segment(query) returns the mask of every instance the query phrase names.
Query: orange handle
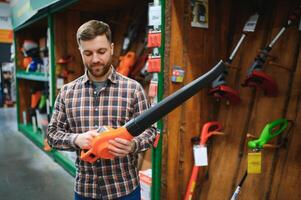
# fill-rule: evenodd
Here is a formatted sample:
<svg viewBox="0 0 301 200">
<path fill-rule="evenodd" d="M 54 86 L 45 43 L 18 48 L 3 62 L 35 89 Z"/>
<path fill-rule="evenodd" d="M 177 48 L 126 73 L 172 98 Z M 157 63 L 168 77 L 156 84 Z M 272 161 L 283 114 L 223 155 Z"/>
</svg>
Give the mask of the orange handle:
<svg viewBox="0 0 301 200">
<path fill-rule="evenodd" d="M 87 162 L 93 163 L 100 158 L 107 159 L 113 159 L 114 157 L 109 151 L 107 147 L 108 147 L 108 142 L 109 140 L 113 140 L 116 138 L 120 138 L 128 140 L 131 140 L 133 137 L 127 130 L 124 126 L 116 129 L 108 129 L 108 131 L 103 132 L 98 136 L 93 139 L 92 144 L 92 148 L 85 152 L 84 149 L 81 153 L 81 160 L 83 160 Z"/>
<path fill-rule="evenodd" d="M 198 173 L 200 168 L 199 166 L 194 166 L 192 172 L 189 182 L 186 193 L 184 199 L 185 200 L 191 200 L 192 198 L 196 183 L 197 177 L 198 177 Z"/>
<path fill-rule="evenodd" d="M 200 144 L 203 145 L 205 145 L 209 137 L 213 135 L 215 131 L 216 132 L 219 131 L 223 128 L 222 127 L 219 122 L 215 121 L 210 121 L 212 122 L 207 122 L 207 123 L 203 125 L 201 136 L 201 140 Z"/>
<path fill-rule="evenodd" d="M 201 135 L 201 140 L 200 144 L 203 145 L 205 145 L 209 137 L 213 136 L 211 135 L 224 134 L 220 132 L 219 132 L 222 128 L 222 127 L 219 122 L 215 121 L 210 121 L 212 122 L 208 122 L 203 125 Z M 199 166 L 193 166 L 193 168 L 191 176 L 189 180 L 189 181 L 184 199 L 185 200 L 191 200 L 193 195 L 197 179 L 200 168 Z"/>
</svg>

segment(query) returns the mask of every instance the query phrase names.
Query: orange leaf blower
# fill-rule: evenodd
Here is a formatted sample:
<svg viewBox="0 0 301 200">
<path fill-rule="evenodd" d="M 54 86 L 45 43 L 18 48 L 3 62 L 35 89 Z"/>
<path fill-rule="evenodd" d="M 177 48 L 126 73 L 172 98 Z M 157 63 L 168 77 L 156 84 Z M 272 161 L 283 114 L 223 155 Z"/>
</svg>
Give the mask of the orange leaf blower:
<svg viewBox="0 0 301 200">
<path fill-rule="evenodd" d="M 108 141 L 117 138 L 122 138 L 130 140 L 134 137 L 139 135 L 146 129 L 161 118 L 170 112 L 175 108 L 180 105 L 209 84 L 222 73 L 225 68 L 225 64 L 221 61 L 208 72 L 190 83 L 186 85 L 171 95 L 167 97 L 157 104 L 142 113 L 142 114 L 126 123 L 125 125 L 117 129 L 113 129 L 102 127 L 102 130 L 99 130 L 100 134 L 93 139 L 92 143 L 92 147 L 87 151 L 83 150 L 81 153 L 81 159 L 88 162 L 93 163 L 99 158 L 110 159 L 115 157 L 109 152 L 108 148 Z"/>
</svg>

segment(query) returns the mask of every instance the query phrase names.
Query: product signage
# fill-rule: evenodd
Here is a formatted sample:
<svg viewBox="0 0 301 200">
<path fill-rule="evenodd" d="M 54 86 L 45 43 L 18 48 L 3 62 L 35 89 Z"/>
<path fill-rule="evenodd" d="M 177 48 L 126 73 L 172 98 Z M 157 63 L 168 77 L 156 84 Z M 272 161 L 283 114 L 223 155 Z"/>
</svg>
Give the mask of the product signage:
<svg viewBox="0 0 301 200">
<path fill-rule="evenodd" d="M 10 8 L 9 4 L 5 3 L 0 3 L 0 43 L 12 43 L 13 39 L 13 34 L 11 21 L 11 17 Z"/>
</svg>

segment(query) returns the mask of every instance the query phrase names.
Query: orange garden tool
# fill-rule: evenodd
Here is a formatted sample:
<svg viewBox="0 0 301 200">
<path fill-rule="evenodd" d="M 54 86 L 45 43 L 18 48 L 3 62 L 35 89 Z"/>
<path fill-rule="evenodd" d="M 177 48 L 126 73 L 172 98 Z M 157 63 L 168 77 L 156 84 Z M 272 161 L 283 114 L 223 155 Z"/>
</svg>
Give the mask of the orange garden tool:
<svg viewBox="0 0 301 200">
<path fill-rule="evenodd" d="M 256 139 L 248 142 L 248 147 L 253 151 L 258 152 L 262 150 L 264 148 L 279 148 L 284 145 L 283 144 L 284 139 L 283 138 L 280 144 L 281 145 L 278 145 L 268 144 L 268 142 L 280 134 L 285 131 L 288 126 L 289 121 L 291 124 L 290 128 L 288 130 L 286 136 L 290 131 L 292 127 L 293 121 L 281 118 L 267 124 L 262 131 L 260 137 L 258 138 L 250 134 L 247 135 L 248 138 L 251 138 Z M 246 170 L 243 177 L 242 178 L 239 183 L 231 198 L 231 200 L 236 200 L 241 190 L 241 188 L 248 175 L 248 171 Z"/>
<path fill-rule="evenodd" d="M 70 70 L 68 67 L 68 65 L 74 61 L 74 57 L 71 55 L 65 55 L 58 59 L 56 63 L 58 64 L 57 66 L 57 70 L 58 76 L 60 76 L 62 78 L 67 79 L 69 74 L 74 73 L 74 70 Z"/>
<path fill-rule="evenodd" d="M 31 99 L 31 104 L 30 108 L 33 109 L 37 108 L 38 105 L 41 97 L 42 96 L 42 92 L 41 91 L 37 91 L 33 93 L 32 92 Z"/>
<path fill-rule="evenodd" d="M 88 162 L 92 163 L 101 158 L 108 159 L 112 159 L 115 157 L 108 151 L 108 141 L 117 138 L 123 138 L 129 140 L 136 136 L 140 135 L 142 132 L 164 116 L 183 103 L 203 88 L 209 84 L 219 75 L 224 71 L 224 65 L 222 60 L 209 71 L 200 77 L 188 84 L 164 99 L 155 105 L 146 110 L 140 115 L 126 123 L 125 125 L 116 129 L 107 128 L 103 127 L 98 131 L 101 133 L 92 140 L 92 147 L 87 150 L 83 150 L 81 153 L 81 159 Z"/>
<path fill-rule="evenodd" d="M 130 72 L 131 72 L 136 61 L 136 56 L 135 52 L 130 51 L 128 52 L 127 52 L 125 56 L 122 56 L 121 55 L 119 64 L 116 70 L 118 72 L 125 76 L 129 76 Z"/>
<path fill-rule="evenodd" d="M 200 140 L 200 145 L 203 146 L 205 146 L 207 141 L 211 136 L 216 135 L 221 135 L 225 133 L 219 132 L 222 128 L 220 124 L 218 122 L 214 121 L 212 122 L 207 122 L 207 123 L 203 125 L 202 131 L 200 137 L 200 139 L 198 138 L 196 138 Z M 200 166 L 194 166 L 192 172 L 189 182 L 184 199 L 187 200 L 191 200 L 192 198 L 196 183 Z"/>
</svg>

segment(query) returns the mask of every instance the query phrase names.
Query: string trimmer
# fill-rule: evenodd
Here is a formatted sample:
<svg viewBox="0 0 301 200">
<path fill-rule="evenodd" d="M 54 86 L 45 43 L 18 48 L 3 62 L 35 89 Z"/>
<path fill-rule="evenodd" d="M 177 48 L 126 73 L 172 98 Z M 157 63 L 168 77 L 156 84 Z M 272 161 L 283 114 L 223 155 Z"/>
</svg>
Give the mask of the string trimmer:
<svg viewBox="0 0 301 200">
<path fill-rule="evenodd" d="M 247 77 L 242 86 L 247 87 L 257 88 L 261 88 L 264 92 L 266 96 L 274 97 L 277 96 L 278 92 L 278 88 L 277 84 L 271 76 L 267 74 L 263 71 L 263 66 L 267 60 L 269 53 L 274 45 L 287 29 L 289 27 L 294 23 L 292 22 L 296 22 L 301 12 L 301 6 L 297 7 L 299 8 L 294 9 L 294 11 L 289 15 L 287 23 L 283 26 L 276 36 L 273 39 L 270 44 L 260 51 L 260 52 L 256 57 L 254 62 L 250 68 L 249 68 L 247 73 Z"/>
<path fill-rule="evenodd" d="M 226 68 L 225 70 L 218 78 L 214 80 L 212 84 L 212 89 L 208 93 L 219 100 L 221 99 L 225 99 L 232 104 L 236 104 L 240 103 L 241 99 L 240 99 L 238 91 L 228 86 L 226 82 L 226 76 L 228 75 L 228 71 Z M 242 34 L 238 42 L 235 47 L 230 56 L 226 61 L 225 64 L 228 66 L 230 66 L 239 48 L 247 35 L 246 33 L 249 32 L 254 32 L 257 22 L 259 16 L 260 15 L 256 14 L 250 17 L 245 24 L 243 30 Z"/>
</svg>

